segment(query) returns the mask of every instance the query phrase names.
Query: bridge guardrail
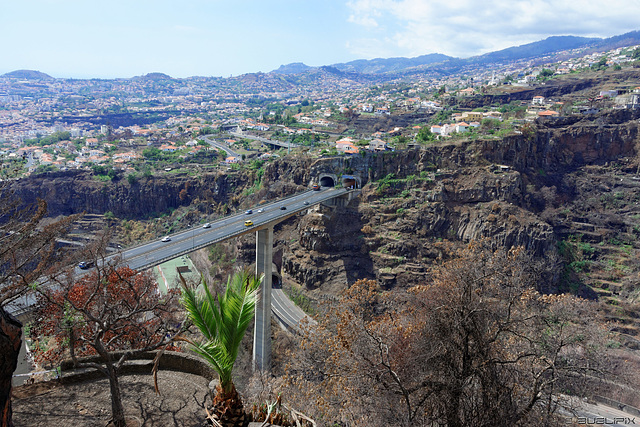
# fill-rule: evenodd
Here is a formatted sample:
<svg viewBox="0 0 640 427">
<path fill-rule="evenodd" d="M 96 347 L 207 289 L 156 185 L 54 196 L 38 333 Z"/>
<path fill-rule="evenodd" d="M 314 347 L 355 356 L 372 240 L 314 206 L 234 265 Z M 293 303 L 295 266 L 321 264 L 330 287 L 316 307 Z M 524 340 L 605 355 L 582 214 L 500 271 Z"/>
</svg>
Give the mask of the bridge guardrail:
<svg viewBox="0 0 640 427">
<path fill-rule="evenodd" d="M 160 258 L 150 262 L 139 265 L 135 265 L 135 269 L 146 269 L 178 257 L 220 242 L 249 232 L 259 230 L 261 227 L 274 222 L 273 219 L 246 229 L 243 229 L 225 236 L 216 238 L 202 243 L 196 244 L 188 248 L 166 257 Z M 300 195 L 308 193 L 316 193 L 312 190 L 288 196 L 281 199 L 261 206 L 270 206 Z M 281 217 L 289 217 L 307 209 L 308 205 L 299 208 L 286 211 Z M 175 234 L 180 235 L 187 234 L 198 228 L 195 228 Z M 343 192 L 333 197 L 349 193 L 350 190 L 343 189 Z M 234 216 L 230 216 L 219 219 L 212 223 L 218 222 Z M 128 258 L 123 258 L 122 261 L 126 263 Z M 240 217 L 244 217 L 241 213 L 236 215 Z M 322 201 L 332 198 L 328 197 Z M 148 242 L 137 246 L 142 246 Z M 133 259 L 141 257 L 139 255 Z M 320 201 L 316 203 L 322 203 Z"/>
<path fill-rule="evenodd" d="M 256 205 L 255 208 L 260 209 L 258 208 L 268 207 L 280 202 L 285 201 L 291 198 L 299 196 L 303 194 L 310 193 L 314 193 L 313 189 L 307 191 L 298 193 L 286 196 L 282 198 L 275 201 L 269 202 L 262 205 Z M 116 254 L 111 255 L 106 257 L 106 261 L 112 259 L 119 254 L 121 254 L 126 251 L 140 247 L 153 242 L 158 238 L 151 240 L 137 243 L 137 244 L 124 248 Z M 240 212 L 232 215 L 225 216 L 209 221 L 212 225 L 235 216 L 242 217 L 243 213 Z M 180 235 L 184 233 L 188 233 L 200 227 L 200 226 L 194 227 L 188 229 L 182 230 L 170 235 L 171 236 L 176 236 Z"/>
</svg>

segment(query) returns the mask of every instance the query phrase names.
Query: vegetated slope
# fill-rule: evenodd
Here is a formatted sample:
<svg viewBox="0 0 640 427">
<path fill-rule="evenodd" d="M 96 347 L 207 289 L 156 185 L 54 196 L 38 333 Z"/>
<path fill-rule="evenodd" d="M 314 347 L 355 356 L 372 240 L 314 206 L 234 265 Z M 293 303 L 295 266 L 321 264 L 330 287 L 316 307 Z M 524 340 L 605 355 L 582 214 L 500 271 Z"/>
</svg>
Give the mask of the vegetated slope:
<svg viewBox="0 0 640 427">
<path fill-rule="evenodd" d="M 347 72 L 353 72 L 371 74 L 391 73 L 414 67 L 440 63 L 454 58 L 443 54 L 433 53 L 411 58 L 400 57 L 394 58 L 377 58 L 369 60 L 356 60 L 345 63 L 341 63 L 330 65 L 339 70 Z"/>
<path fill-rule="evenodd" d="M 592 45 L 602 40 L 598 38 L 591 38 L 571 36 L 552 36 L 540 41 L 517 46 L 510 47 L 505 49 L 473 57 L 466 60 L 469 63 L 488 63 L 512 61 L 527 58 L 533 58 L 559 51 L 573 49 Z"/>
</svg>

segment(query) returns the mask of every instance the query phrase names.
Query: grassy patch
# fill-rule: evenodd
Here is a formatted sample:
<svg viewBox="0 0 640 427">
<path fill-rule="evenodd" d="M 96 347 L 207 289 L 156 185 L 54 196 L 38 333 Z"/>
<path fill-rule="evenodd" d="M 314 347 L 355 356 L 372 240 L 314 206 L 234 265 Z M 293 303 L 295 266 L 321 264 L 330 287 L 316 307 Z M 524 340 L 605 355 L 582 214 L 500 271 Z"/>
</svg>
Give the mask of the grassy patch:
<svg viewBox="0 0 640 427">
<path fill-rule="evenodd" d="M 302 290 L 292 287 L 293 288 L 286 289 L 285 292 L 290 299 L 300 308 L 308 315 L 312 316 L 316 314 L 316 310 L 312 301 L 309 297 L 303 294 Z"/>
</svg>

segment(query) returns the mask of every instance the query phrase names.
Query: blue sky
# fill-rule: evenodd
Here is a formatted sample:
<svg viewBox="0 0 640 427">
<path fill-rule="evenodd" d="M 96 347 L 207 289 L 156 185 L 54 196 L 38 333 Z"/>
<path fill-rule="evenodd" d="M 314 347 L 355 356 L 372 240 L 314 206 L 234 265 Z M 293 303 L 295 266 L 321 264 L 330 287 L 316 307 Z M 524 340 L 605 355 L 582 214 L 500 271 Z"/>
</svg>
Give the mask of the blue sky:
<svg viewBox="0 0 640 427">
<path fill-rule="evenodd" d="M 260 71 L 267 72 L 293 61 L 315 66 L 379 57 L 416 56 L 431 53 L 441 53 L 458 57 L 467 57 L 543 39 L 553 35 L 571 35 L 591 37 L 606 37 L 640 29 L 640 0 L 455 0 L 250 0 L 117 0 L 103 1 L 81 0 L 0 0 L 0 37 L 2 41 L 0 74 L 20 69 L 38 70 L 59 78 L 125 78 L 155 72 L 162 72 L 178 78 L 193 76 L 227 76 Z"/>
</svg>

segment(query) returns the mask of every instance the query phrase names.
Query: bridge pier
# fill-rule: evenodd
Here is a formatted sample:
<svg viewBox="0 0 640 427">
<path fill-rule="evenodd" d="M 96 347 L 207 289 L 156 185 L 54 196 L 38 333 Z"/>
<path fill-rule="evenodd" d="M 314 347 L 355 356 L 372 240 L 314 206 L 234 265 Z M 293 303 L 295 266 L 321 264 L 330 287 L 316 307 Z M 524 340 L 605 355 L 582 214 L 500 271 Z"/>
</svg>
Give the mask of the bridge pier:
<svg viewBox="0 0 640 427">
<path fill-rule="evenodd" d="M 255 319 L 253 355 L 254 369 L 263 370 L 270 370 L 271 346 L 271 301 L 272 279 L 273 247 L 273 226 L 269 226 L 268 228 L 256 230 L 256 275 L 259 276 L 265 274 L 260 289 L 256 308 Z"/>
</svg>

